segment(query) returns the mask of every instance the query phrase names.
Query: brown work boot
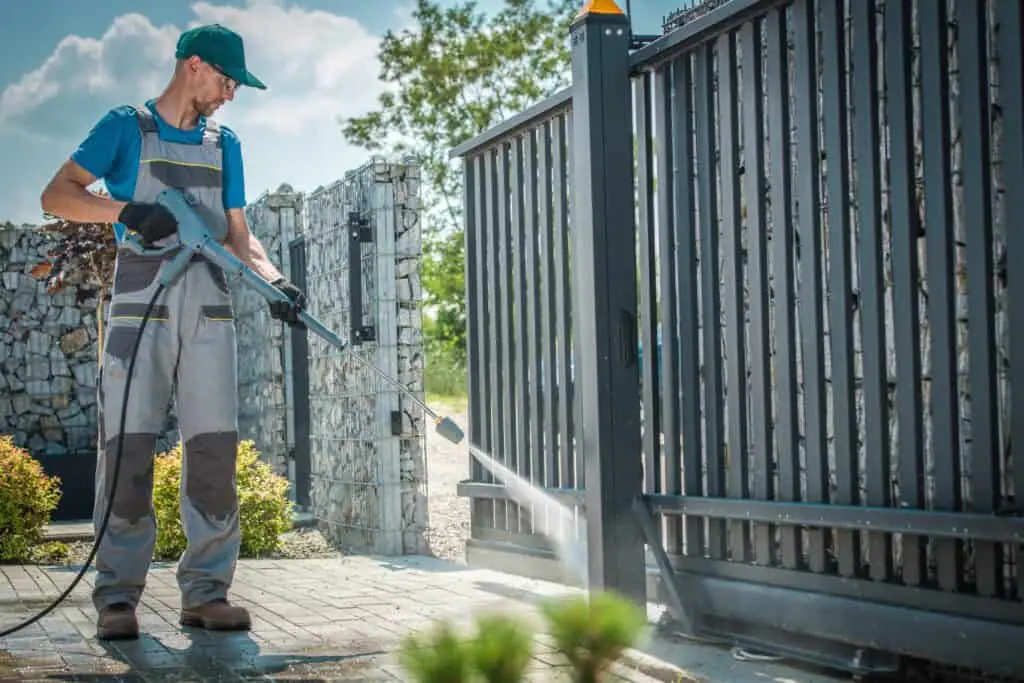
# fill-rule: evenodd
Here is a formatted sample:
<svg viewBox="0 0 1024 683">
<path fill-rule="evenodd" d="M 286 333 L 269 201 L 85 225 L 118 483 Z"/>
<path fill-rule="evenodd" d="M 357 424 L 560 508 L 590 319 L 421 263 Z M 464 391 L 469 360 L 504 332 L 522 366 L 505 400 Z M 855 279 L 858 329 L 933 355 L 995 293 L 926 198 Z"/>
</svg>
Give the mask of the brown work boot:
<svg viewBox="0 0 1024 683">
<path fill-rule="evenodd" d="M 250 616 L 247 610 L 241 607 L 230 605 L 226 599 L 220 598 L 208 602 L 193 608 L 183 609 L 180 622 L 183 626 L 198 626 L 210 630 L 249 630 L 251 626 Z"/>
<path fill-rule="evenodd" d="M 97 637 L 101 640 L 117 640 L 136 639 L 139 635 L 139 628 L 134 608 L 130 604 L 124 603 L 116 603 L 100 609 L 97 624 Z"/>
</svg>

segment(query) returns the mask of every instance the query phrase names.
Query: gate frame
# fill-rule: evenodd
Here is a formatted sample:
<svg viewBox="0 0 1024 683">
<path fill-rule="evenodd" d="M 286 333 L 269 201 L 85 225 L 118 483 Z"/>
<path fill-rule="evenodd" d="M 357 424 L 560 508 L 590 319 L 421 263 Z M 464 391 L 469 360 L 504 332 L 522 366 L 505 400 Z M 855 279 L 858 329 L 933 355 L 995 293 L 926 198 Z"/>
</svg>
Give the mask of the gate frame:
<svg viewBox="0 0 1024 683">
<path fill-rule="evenodd" d="M 669 557 L 661 539 L 659 518 L 677 515 L 834 530 L 871 531 L 1012 544 L 1024 544 L 1024 519 L 1011 514 L 946 512 L 878 506 L 801 503 L 743 498 L 645 493 L 639 457 L 611 457 L 621 452 L 641 454 L 639 384 L 633 345 L 638 307 L 634 260 L 614 256 L 632 251 L 635 243 L 631 131 L 634 122 L 628 103 L 633 77 L 782 6 L 813 7 L 841 0 L 730 0 L 630 55 L 625 16 L 585 7 L 571 27 L 573 86 L 453 149 L 450 156 L 466 158 L 485 147 L 499 145 L 571 101 L 572 107 L 573 224 L 588 227 L 573 232 L 576 263 L 573 274 L 574 322 L 586 343 L 577 346 L 580 390 L 572 392 L 579 404 L 587 486 L 583 490 L 547 489 L 554 496 L 579 503 L 587 510 L 590 588 L 613 590 L 636 600 L 663 598 L 688 634 L 715 637 L 862 674 L 898 671 L 905 656 L 1008 675 L 1024 674 L 1024 621 L 1021 600 L 978 599 L 959 592 L 923 590 L 911 586 L 696 557 Z M 473 282 L 469 255 L 475 242 L 473 164 L 466 163 L 467 267 L 472 359 L 485 332 L 474 327 L 485 285 Z M 459 494 L 474 499 L 474 519 L 481 500 L 511 500 L 503 485 L 475 478 L 459 485 Z M 649 546 L 655 570 L 642 572 L 644 552 L 619 520 L 629 513 Z M 478 444 L 480 414 L 473 409 L 484 377 L 471 368 L 470 440 Z M 1024 161 L 1012 152 L 1007 154 L 1011 183 L 1024 191 Z M 1006 41 L 1019 74 L 1008 83 L 1020 87 L 1021 42 Z M 1010 0 L 997 10 L 1021 27 L 1021 8 Z M 1016 331 L 1024 320 L 1024 308 L 1014 307 Z M 547 571 L 533 564 L 529 569 L 512 569 L 535 575 Z M 504 553 L 546 554 L 519 547 Z M 1007 134 L 1019 142 L 1019 124 Z M 500 568 L 510 570 L 506 555 L 498 560 Z M 1010 101 L 1020 101 L 1020 94 L 1011 86 Z M 805 10 L 799 15 L 813 24 L 815 18 Z M 581 322 L 575 311 L 592 314 Z"/>
</svg>

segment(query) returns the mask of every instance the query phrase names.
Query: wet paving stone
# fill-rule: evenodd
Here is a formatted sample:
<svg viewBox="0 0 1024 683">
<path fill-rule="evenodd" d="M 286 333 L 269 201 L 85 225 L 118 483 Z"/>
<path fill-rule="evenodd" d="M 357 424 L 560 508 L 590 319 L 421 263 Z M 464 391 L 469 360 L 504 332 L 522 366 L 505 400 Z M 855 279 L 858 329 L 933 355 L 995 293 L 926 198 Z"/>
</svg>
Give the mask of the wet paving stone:
<svg viewBox="0 0 1024 683">
<path fill-rule="evenodd" d="M 428 627 L 433 619 L 446 618 L 464 625 L 477 613 L 499 610 L 536 618 L 534 601 L 571 593 L 574 589 L 483 570 L 467 568 L 424 557 L 375 559 L 366 557 L 301 560 L 240 560 L 231 599 L 251 611 L 254 629 L 245 633 L 216 633 L 178 625 L 178 596 L 173 565 L 154 565 L 138 612 L 141 634 L 138 640 L 105 642 L 95 638 L 95 616 L 89 595 L 93 574 L 89 572 L 67 600 L 33 625 L 0 641 L 0 681 L 82 681 L 86 683 L 216 681 L 408 681 L 393 655 L 404 633 Z M 66 568 L 0 565 L 0 627 L 6 628 L 47 607 L 73 576 Z M 539 646 L 533 668 L 535 681 L 561 680 L 564 670 L 552 653 Z M 616 679 L 643 682 L 662 679 L 625 673 Z M 40 586 L 53 588 L 53 595 L 41 593 Z"/>
</svg>

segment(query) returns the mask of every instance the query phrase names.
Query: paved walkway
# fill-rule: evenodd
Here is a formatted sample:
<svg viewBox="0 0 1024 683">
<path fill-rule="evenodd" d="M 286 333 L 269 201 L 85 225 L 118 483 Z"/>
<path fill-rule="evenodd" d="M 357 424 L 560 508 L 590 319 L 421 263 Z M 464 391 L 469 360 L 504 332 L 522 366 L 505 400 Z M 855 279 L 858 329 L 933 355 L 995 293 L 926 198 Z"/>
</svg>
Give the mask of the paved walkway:
<svg viewBox="0 0 1024 683">
<path fill-rule="evenodd" d="M 177 623 L 178 597 L 173 564 L 155 563 L 139 614 L 143 636 L 137 641 L 104 643 L 95 639 L 95 616 L 89 597 L 92 573 L 88 573 L 65 602 L 41 620 L 0 642 L 0 680 L 171 681 L 305 680 L 364 681 L 409 680 L 394 658 L 394 651 L 402 636 L 443 617 L 467 627 L 478 612 L 500 609 L 542 624 L 534 606 L 539 600 L 571 593 L 566 587 L 422 557 L 391 559 L 359 556 L 341 559 L 240 561 L 232 598 L 250 609 L 255 620 L 252 632 L 228 634 L 181 628 Z M 637 652 L 631 653 L 608 680 L 642 683 L 653 681 L 702 681 L 827 680 L 773 664 L 736 662 L 726 650 L 659 641 L 651 648 L 684 668 Z M 0 566 L 0 629 L 14 625 L 48 605 L 73 579 L 78 567 Z M 569 680 L 563 664 L 542 636 L 538 644 L 531 681 Z"/>
<path fill-rule="evenodd" d="M 104 643 L 95 639 L 94 614 L 89 598 L 91 571 L 62 605 L 34 625 L 0 642 L 0 680 L 259 680 L 408 680 L 392 653 L 403 634 L 426 627 L 436 618 L 448 618 L 467 626 L 476 612 L 498 608 L 531 619 L 538 618 L 530 603 L 537 599 L 567 594 L 569 589 L 487 571 L 472 570 L 427 558 L 404 559 L 394 562 L 360 556 L 341 560 L 240 561 L 233 599 L 252 610 L 254 630 L 241 634 L 215 634 L 196 629 L 183 629 L 176 623 L 178 593 L 171 564 L 155 564 L 139 615 L 143 636 L 137 641 Z M 0 625 L 8 627 L 41 609 L 70 584 L 75 572 L 66 567 L 3 566 L 0 588 Z M 542 642 L 534 664 L 535 680 L 557 680 L 557 657 Z M 657 678 L 638 671 L 634 667 L 621 666 L 616 681 L 673 680 L 671 671 L 663 665 Z"/>
</svg>

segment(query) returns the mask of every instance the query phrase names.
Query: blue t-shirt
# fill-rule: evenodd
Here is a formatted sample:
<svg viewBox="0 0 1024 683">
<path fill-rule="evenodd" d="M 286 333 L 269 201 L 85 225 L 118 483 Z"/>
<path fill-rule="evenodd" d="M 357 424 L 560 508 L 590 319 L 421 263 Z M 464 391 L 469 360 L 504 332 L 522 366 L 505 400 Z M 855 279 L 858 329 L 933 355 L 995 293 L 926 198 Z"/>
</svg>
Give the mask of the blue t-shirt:
<svg viewBox="0 0 1024 683">
<path fill-rule="evenodd" d="M 72 159 L 97 178 L 102 178 L 111 197 L 120 201 L 130 201 L 134 194 L 141 148 L 141 137 L 134 108 L 130 106 L 122 106 L 111 110 L 101 118 L 72 155 Z M 225 210 L 245 207 L 244 178 L 240 141 L 232 129 L 220 124 L 223 156 L 223 200 Z M 201 144 L 206 125 L 206 117 L 200 116 L 196 128 L 183 129 L 172 126 L 157 113 L 153 99 L 145 103 L 154 116 L 159 137 L 167 141 L 189 144 Z M 124 233 L 124 225 L 115 222 L 114 227 L 116 237 L 120 242 Z"/>
</svg>

